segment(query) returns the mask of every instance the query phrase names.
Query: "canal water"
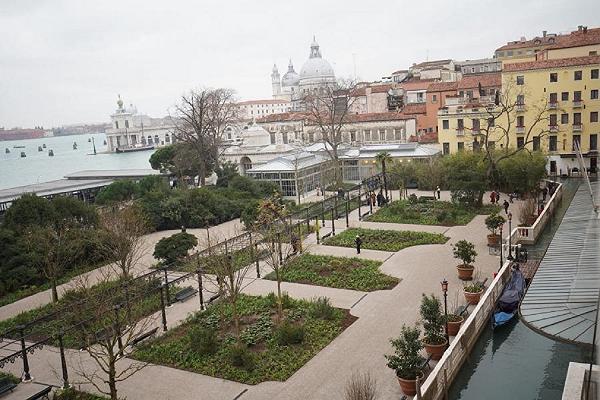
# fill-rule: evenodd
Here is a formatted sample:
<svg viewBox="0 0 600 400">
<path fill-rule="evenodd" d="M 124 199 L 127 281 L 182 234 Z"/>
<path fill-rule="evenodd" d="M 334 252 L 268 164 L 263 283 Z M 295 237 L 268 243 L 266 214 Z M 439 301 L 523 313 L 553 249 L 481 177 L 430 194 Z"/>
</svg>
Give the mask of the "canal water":
<svg viewBox="0 0 600 400">
<path fill-rule="evenodd" d="M 35 139 L 4 141 L 0 141 L 0 189 L 9 188 L 39 183 L 63 178 L 66 174 L 89 169 L 107 170 L 114 169 L 150 169 L 149 159 L 153 151 L 144 151 L 118 154 L 114 153 L 106 153 L 105 137 L 103 133 L 92 134 L 49 137 Z M 93 143 L 87 141 L 93 137 L 98 155 L 93 155 Z M 46 148 L 38 152 L 38 147 L 46 143 Z M 51 148 L 55 155 L 51 158 L 47 153 Z M 73 149 L 73 142 L 77 142 L 77 150 Z M 22 158 L 20 153 L 25 151 L 26 157 Z M 7 147 L 11 153 L 6 153 Z"/>
<path fill-rule="evenodd" d="M 474 400 L 535 400 L 560 400 L 569 362 L 589 362 L 590 352 L 585 348 L 556 341 L 535 332 L 519 320 L 515 320 L 493 332 L 490 325 L 486 328 L 478 340 L 467 362 L 463 365 L 449 392 L 449 399 Z M 542 258 L 582 180 L 574 179 L 564 181 L 563 199 L 553 218 L 546 227 L 536 245 L 528 247 L 530 258 Z"/>
</svg>

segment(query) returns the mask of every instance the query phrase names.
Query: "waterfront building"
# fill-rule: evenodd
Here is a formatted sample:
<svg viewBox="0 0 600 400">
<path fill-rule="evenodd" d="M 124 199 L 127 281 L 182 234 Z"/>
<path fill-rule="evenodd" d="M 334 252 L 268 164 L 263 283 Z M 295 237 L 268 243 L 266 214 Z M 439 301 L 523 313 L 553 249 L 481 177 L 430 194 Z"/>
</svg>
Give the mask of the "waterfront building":
<svg viewBox="0 0 600 400">
<path fill-rule="evenodd" d="M 267 115 L 282 113 L 291 111 L 291 102 L 286 99 L 266 99 L 264 100 L 251 100 L 238 102 L 237 104 L 240 110 L 240 119 L 247 121 L 266 116 Z"/>
<path fill-rule="evenodd" d="M 111 128 L 106 130 L 107 144 L 109 152 L 129 151 L 142 149 L 159 147 L 174 143 L 175 137 L 173 136 L 174 126 L 169 118 L 151 118 L 146 115 L 138 113 L 136 108 L 131 104 L 129 108 L 124 107 L 122 99 L 119 97 L 117 103 L 118 107 L 111 116 Z"/>
</svg>

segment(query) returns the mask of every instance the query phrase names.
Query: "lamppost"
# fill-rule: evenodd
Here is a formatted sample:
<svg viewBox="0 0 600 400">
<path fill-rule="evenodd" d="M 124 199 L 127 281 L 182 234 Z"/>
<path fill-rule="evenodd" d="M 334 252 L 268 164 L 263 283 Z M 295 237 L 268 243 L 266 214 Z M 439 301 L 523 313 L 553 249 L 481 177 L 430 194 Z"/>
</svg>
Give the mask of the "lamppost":
<svg viewBox="0 0 600 400">
<path fill-rule="evenodd" d="M 503 263 L 503 224 L 501 224 L 500 227 L 500 266 L 499 271 L 502 267 Z"/>
<path fill-rule="evenodd" d="M 509 254 L 507 258 L 509 260 L 513 260 L 512 251 L 512 213 L 510 212 L 508 213 L 509 233 Z"/>
<path fill-rule="evenodd" d="M 450 347 L 449 346 L 448 324 L 447 303 L 447 298 L 448 282 L 445 278 L 441 283 L 441 285 L 444 297 L 444 312 L 445 328 L 446 348 Z"/>
</svg>

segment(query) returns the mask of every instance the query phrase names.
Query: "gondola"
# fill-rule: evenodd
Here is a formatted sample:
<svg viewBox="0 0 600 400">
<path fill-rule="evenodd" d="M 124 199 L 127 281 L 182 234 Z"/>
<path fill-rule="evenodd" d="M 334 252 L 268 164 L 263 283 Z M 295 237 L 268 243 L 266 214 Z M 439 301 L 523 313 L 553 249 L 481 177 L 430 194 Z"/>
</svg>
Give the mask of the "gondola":
<svg viewBox="0 0 600 400">
<path fill-rule="evenodd" d="M 511 275 L 509 281 L 504 288 L 499 298 L 494 312 L 492 316 L 492 328 L 494 329 L 507 323 L 515 316 L 518 311 L 519 305 L 525 293 L 526 287 L 526 280 L 519 268 L 519 263 L 514 263 L 511 267 Z"/>
</svg>

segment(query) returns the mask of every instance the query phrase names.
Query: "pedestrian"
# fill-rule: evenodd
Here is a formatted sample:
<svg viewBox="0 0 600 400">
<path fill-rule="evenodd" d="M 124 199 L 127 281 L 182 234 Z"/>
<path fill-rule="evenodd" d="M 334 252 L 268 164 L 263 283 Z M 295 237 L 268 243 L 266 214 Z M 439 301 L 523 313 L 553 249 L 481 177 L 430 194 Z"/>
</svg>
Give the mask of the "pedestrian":
<svg viewBox="0 0 600 400">
<path fill-rule="evenodd" d="M 545 202 L 547 197 L 548 191 L 548 190 L 545 186 L 544 189 L 542 191 L 542 201 Z"/>
<path fill-rule="evenodd" d="M 318 185 L 316 185 L 316 188 L 317 196 L 320 196 L 321 195 L 320 186 Z"/>
<path fill-rule="evenodd" d="M 508 214 L 509 204 L 510 203 L 506 200 L 504 200 L 503 207 L 504 205 L 505 213 Z"/>
<path fill-rule="evenodd" d="M 362 242 L 362 240 L 358 234 L 355 239 L 355 242 L 357 254 L 360 254 Z"/>
<path fill-rule="evenodd" d="M 499 204 L 500 200 L 500 192 L 496 189 L 495 193 L 496 203 Z"/>
<path fill-rule="evenodd" d="M 490 194 L 490 200 L 491 204 L 495 204 L 495 193 L 493 190 Z"/>
<path fill-rule="evenodd" d="M 376 200 L 377 198 L 377 203 L 378 207 L 380 207 L 384 205 L 384 197 L 382 191 L 380 191 L 377 195 Z"/>
<path fill-rule="evenodd" d="M 372 194 L 370 196 L 371 204 L 373 206 L 377 205 L 376 204 L 376 196 L 374 191 L 370 193 Z"/>
<path fill-rule="evenodd" d="M 441 198 L 441 190 L 439 184 L 436 189 L 437 195 L 437 199 L 440 200 Z"/>
</svg>

